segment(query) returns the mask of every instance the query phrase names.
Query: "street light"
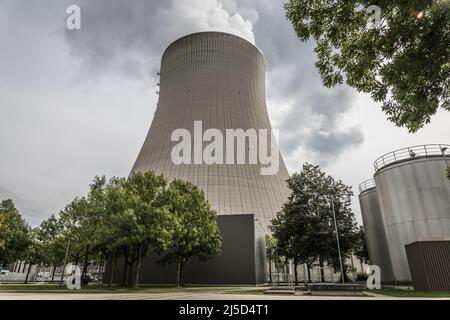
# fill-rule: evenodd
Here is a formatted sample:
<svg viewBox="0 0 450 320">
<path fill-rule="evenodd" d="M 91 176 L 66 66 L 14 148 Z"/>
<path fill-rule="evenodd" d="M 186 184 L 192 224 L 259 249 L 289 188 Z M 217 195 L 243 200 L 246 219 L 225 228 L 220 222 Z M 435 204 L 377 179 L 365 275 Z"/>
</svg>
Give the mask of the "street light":
<svg viewBox="0 0 450 320">
<path fill-rule="evenodd" d="M 335 228 L 337 245 L 339 257 L 339 259 L 341 274 L 342 283 L 346 283 L 344 281 L 344 273 L 342 260 L 340 246 L 338 230 L 337 225 L 335 209 L 334 202 L 334 197 L 331 195 L 330 197 L 332 206 L 333 216 Z"/>
<path fill-rule="evenodd" d="M 342 283 L 346 283 L 344 281 L 344 273 L 340 245 L 338 230 L 337 225 L 336 214 L 335 210 L 334 199 L 333 195 L 330 195 L 331 202 L 332 208 L 334 225 L 335 229 L 337 246 L 339 259 L 341 275 Z M 318 197 L 321 198 L 325 198 L 322 196 Z"/>
<path fill-rule="evenodd" d="M 66 250 L 64 261 L 63 269 L 61 273 L 61 277 L 59 286 L 60 284 L 61 287 L 63 283 L 63 279 L 66 266 L 68 253 L 70 245 L 70 239 L 69 237 L 67 245 Z"/>
</svg>

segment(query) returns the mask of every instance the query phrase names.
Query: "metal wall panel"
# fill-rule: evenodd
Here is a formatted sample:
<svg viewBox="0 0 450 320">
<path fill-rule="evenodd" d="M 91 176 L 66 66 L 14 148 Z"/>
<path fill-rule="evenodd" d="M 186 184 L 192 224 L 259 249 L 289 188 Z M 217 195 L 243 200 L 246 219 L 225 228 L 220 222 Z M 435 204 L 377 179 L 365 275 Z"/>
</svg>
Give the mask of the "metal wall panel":
<svg viewBox="0 0 450 320">
<path fill-rule="evenodd" d="M 379 169 L 374 176 L 377 187 L 377 192 L 382 215 L 382 219 L 385 226 L 388 247 L 393 269 L 393 274 L 396 281 L 402 283 L 411 283 L 412 281 L 405 249 L 405 245 L 422 239 L 450 236 L 450 182 L 447 178 L 446 173 L 447 164 L 444 157 L 429 157 L 404 159 L 399 163 L 394 163 Z"/>
<path fill-rule="evenodd" d="M 194 257 L 187 262 L 183 271 L 184 284 L 231 285 L 254 285 L 266 282 L 265 239 L 265 233 L 253 214 L 246 214 L 242 215 L 225 215 L 217 217 L 219 227 L 222 238 L 222 253 L 206 261 L 200 261 Z M 176 278 L 176 263 L 162 266 L 156 262 L 162 258 L 150 249 L 148 254 L 142 261 L 140 284 L 157 285 L 174 285 Z M 114 284 L 120 284 L 124 276 L 123 259 L 119 259 L 114 272 Z M 108 283 L 111 270 L 109 266 L 105 269 L 104 282 Z"/>
<path fill-rule="evenodd" d="M 450 291 L 450 239 L 443 239 L 441 240 L 417 241 L 404 246 L 406 251 L 414 285 L 414 289 L 420 291 Z"/>
</svg>

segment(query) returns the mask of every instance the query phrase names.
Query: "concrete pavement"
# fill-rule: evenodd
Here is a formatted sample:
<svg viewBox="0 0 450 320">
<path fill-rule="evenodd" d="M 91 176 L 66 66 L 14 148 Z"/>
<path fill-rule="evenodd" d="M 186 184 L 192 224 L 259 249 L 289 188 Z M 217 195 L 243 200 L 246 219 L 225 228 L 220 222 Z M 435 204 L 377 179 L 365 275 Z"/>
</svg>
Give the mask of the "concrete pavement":
<svg viewBox="0 0 450 320">
<path fill-rule="evenodd" d="M 6 292 L 0 292 L 0 300 L 427 300 L 431 298 L 409 298 L 381 296 L 383 295 L 361 297 L 349 296 L 288 296 L 266 295 L 236 294 L 227 294 L 223 292 L 218 292 L 214 291 L 208 292 L 183 292 L 161 293 L 44 293 Z M 450 298 L 433 298 L 430 300 L 450 300 Z"/>
</svg>

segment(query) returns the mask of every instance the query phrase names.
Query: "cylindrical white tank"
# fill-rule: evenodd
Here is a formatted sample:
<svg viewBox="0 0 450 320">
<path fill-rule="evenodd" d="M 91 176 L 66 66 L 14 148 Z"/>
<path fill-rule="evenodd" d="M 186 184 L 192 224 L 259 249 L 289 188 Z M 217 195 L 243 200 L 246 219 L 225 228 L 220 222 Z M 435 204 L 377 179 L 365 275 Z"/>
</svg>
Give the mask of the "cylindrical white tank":
<svg viewBox="0 0 450 320">
<path fill-rule="evenodd" d="M 380 267 L 381 273 L 381 279 L 382 283 L 389 283 L 393 282 L 392 268 L 388 250 L 385 231 L 378 199 L 377 191 L 374 180 L 370 179 L 360 184 L 359 189 L 360 190 L 359 199 L 362 217 L 365 230 L 366 241 L 371 265 L 376 265 Z"/>
<path fill-rule="evenodd" d="M 450 182 L 447 176 L 447 167 L 449 166 L 450 146 L 446 145 L 427 145 L 407 148 L 395 151 L 380 157 L 375 163 L 376 172 L 374 176 L 388 247 L 395 281 L 399 283 L 411 283 L 412 279 L 410 273 L 405 249 L 405 245 L 415 241 L 450 236 Z"/>
</svg>

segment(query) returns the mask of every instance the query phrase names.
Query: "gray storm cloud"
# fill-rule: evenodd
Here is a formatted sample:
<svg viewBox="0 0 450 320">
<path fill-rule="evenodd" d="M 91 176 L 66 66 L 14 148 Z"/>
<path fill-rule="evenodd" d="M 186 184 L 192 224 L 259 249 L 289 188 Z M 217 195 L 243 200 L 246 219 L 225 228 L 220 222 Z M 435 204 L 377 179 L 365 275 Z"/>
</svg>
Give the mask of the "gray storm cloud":
<svg viewBox="0 0 450 320">
<path fill-rule="evenodd" d="M 325 164 L 337 159 L 344 152 L 362 143 L 363 136 L 357 124 L 344 124 L 342 118 L 352 110 L 353 92 L 345 88 L 324 89 L 314 65 L 315 57 L 312 42 L 300 43 L 286 18 L 280 1 L 254 0 L 62 0 L 27 1 L 23 0 L 0 0 L 0 7 L 0 113 L 0 150 L 4 150 L 0 159 L 0 198 L 13 197 L 28 220 L 35 224 L 52 213 L 56 213 L 75 197 L 86 192 L 90 180 L 97 174 L 126 176 L 130 169 L 148 129 L 156 103 L 156 76 L 164 49 L 174 40 L 189 33 L 212 30 L 233 33 L 253 42 L 262 50 L 267 62 L 267 89 L 268 105 L 273 127 L 280 130 L 280 145 L 286 162 L 291 171 L 298 170 L 301 163 L 306 161 Z M 72 4 L 80 5 L 82 12 L 81 31 L 70 31 L 65 28 L 66 8 Z"/>
<path fill-rule="evenodd" d="M 119 0 L 97 1 L 80 0 L 78 4 L 82 13 L 82 28 L 78 31 L 65 31 L 65 38 L 74 57 L 81 60 L 86 68 L 93 73 L 116 73 L 130 77 L 148 80 L 153 80 L 159 65 L 161 55 L 164 50 L 171 42 L 184 35 L 195 32 L 210 30 L 232 33 L 242 37 L 254 44 L 255 40 L 252 28 L 252 22 L 242 17 L 239 13 L 229 14 L 222 3 L 216 0 L 193 0 L 189 1 L 179 0 L 158 0 L 154 1 L 140 0 L 123 1 Z M 233 2 L 228 1 L 228 6 L 232 6 Z"/>
<path fill-rule="evenodd" d="M 312 42 L 300 43 L 296 37 L 289 22 L 285 19 L 282 3 L 276 1 L 218 0 L 203 0 L 185 1 L 181 0 L 159 1 L 132 0 L 126 2 L 118 0 L 108 1 L 78 1 L 83 13 L 83 26 L 80 32 L 66 31 L 65 38 L 74 57 L 81 60 L 84 66 L 94 74 L 113 73 L 155 82 L 154 76 L 159 68 L 160 56 L 167 45 L 181 36 L 194 32 L 214 30 L 228 32 L 238 35 L 254 43 L 261 48 L 268 62 L 268 89 L 269 109 L 275 126 L 281 130 L 280 143 L 283 153 L 286 157 L 295 156 L 295 151 L 302 148 L 311 151 L 312 160 L 316 158 L 326 164 L 324 160 L 338 157 L 344 151 L 363 143 L 363 136 L 360 128 L 354 125 L 346 128 L 340 124 L 340 117 L 351 109 L 350 90 L 341 88 L 333 89 L 324 89 L 314 65 L 315 59 Z M 283 104 L 286 110 L 283 114 L 277 115 L 278 104 Z"/>
</svg>

